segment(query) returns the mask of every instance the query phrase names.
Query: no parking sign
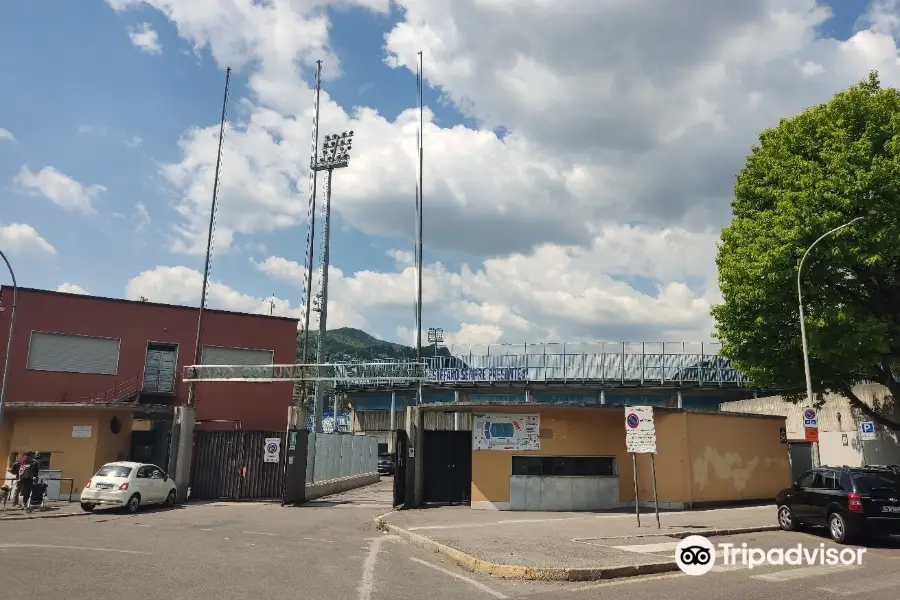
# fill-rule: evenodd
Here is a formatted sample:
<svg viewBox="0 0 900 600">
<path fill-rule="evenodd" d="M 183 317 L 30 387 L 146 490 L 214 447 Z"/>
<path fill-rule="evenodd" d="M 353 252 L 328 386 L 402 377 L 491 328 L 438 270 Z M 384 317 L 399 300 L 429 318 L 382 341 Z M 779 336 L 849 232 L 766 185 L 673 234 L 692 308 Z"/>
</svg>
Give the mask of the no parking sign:
<svg viewBox="0 0 900 600">
<path fill-rule="evenodd" d="M 280 456 L 280 438 L 265 438 L 264 461 L 266 463 L 275 463 L 279 462 Z"/>
</svg>

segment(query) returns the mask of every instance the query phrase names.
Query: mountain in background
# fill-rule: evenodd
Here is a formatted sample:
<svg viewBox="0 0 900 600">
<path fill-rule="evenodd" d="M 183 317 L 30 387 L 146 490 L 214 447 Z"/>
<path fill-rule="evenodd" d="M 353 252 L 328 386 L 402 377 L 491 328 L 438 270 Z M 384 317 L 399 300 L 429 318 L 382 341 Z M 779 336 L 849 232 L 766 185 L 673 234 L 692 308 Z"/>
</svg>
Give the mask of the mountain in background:
<svg viewBox="0 0 900 600">
<path fill-rule="evenodd" d="M 357 361 L 373 361 L 391 359 L 413 359 L 415 355 L 415 348 L 396 343 L 381 340 L 359 329 L 346 327 L 327 331 L 325 342 L 326 362 Z M 307 363 L 315 363 L 318 332 L 311 331 L 309 337 Z M 302 360 L 302 332 L 298 335 L 297 350 L 297 361 Z M 438 356 L 449 356 L 449 351 L 444 347 L 439 347 Z M 434 354 L 433 348 L 427 346 L 422 348 L 425 355 L 430 356 Z"/>
</svg>

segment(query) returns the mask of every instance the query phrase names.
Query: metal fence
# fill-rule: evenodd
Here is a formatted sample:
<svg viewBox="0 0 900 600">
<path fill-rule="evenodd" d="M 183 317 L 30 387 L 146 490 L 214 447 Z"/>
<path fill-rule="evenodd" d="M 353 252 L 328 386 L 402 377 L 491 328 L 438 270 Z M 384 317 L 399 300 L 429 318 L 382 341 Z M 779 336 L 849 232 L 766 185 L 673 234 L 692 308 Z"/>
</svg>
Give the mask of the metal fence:
<svg viewBox="0 0 900 600">
<path fill-rule="evenodd" d="M 377 472 L 377 441 L 374 437 L 338 434 L 320 434 L 310 433 L 308 438 L 307 483 L 315 483 L 339 478 Z"/>
</svg>

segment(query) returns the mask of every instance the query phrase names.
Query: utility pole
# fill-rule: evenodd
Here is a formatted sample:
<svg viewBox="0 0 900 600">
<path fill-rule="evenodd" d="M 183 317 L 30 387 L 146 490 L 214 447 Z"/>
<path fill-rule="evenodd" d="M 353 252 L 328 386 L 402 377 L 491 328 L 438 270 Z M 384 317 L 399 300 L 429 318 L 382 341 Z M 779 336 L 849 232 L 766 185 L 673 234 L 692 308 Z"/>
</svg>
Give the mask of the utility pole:
<svg viewBox="0 0 900 600">
<path fill-rule="evenodd" d="M 325 364 L 325 345 L 327 328 L 328 272 L 330 264 L 330 223 L 333 170 L 347 167 L 349 164 L 350 152 L 352 148 L 353 131 L 346 131 L 339 134 L 327 135 L 324 140 L 322 154 L 317 163 L 311 164 L 311 169 L 326 172 L 325 187 L 325 200 L 323 206 L 323 226 L 322 257 L 320 277 L 321 287 L 314 310 L 319 312 L 319 326 L 317 344 L 317 365 Z M 324 408 L 324 382 L 318 378 L 315 384 L 314 427 L 316 433 L 322 433 L 322 420 Z"/>
<path fill-rule="evenodd" d="M 417 218 L 416 229 L 416 328 L 416 361 L 422 361 L 422 324 L 423 248 L 423 145 L 424 123 L 424 97 L 423 54 L 420 50 L 418 54 L 417 77 L 417 89 L 419 117 L 417 140 L 417 181 L 416 214 Z M 423 388 L 420 381 L 417 396 L 417 404 L 423 404 Z"/>
<path fill-rule="evenodd" d="M 0 250 L 0 254 L 8 269 L 12 280 L 13 288 L 12 286 L 13 297 L 10 318 L 10 323 L 4 362 L 3 379 L 0 385 L 0 423 L 2 423 L 5 409 L 11 347 L 13 342 L 17 299 L 17 284 L 14 272 L 5 254 Z"/>
</svg>

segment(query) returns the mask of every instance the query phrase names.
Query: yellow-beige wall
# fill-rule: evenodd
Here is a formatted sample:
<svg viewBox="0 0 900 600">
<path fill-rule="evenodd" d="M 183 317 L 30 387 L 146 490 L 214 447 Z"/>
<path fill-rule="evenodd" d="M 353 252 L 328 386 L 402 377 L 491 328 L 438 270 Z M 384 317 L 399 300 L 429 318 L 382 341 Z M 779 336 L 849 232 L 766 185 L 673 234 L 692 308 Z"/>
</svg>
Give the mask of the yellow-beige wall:
<svg viewBox="0 0 900 600">
<path fill-rule="evenodd" d="M 654 416 L 657 433 L 656 473 L 659 502 L 682 504 L 773 498 L 789 478 L 787 446 L 780 443 L 779 428 L 784 426 L 783 420 L 714 413 L 656 412 Z M 624 414 L 622 410 L 552 408 L 515 406 L 511 407 L 492 407 L 484 413 L 540 413 L 541 447 L 540 451 L 472 451 L 471 502 L 503 504 L 510 501 L 511 457 L 520 455 L 615 456 L 619 478 L 620 502 L 634 502 L 632 457 L 625 452 Z M 642 502 L 653 500 L 652 473 L 649 455 L 639 455 L 637 459 L 639 495 Z"/>
<path fill-rule="evenodd" d="M 790 469 L 787 445 L 780 442 L 779 429 L 784 426 L 784 419 L 762 418 L 729 414 L 704 414 L 694 413 L 688 415 L 688 437 L 690 456 L 691 502 L 707 502 L 723 500 L 749 500 L 772 498 L 790 481 Z"/>
<path fill-rule="evenodd" d="M 7 412 L 0 430 L 0 448 L 4 462 L 11 452 L 21 454 L 30 450 L 50 453 L 50 469 L 62 471 L 60 477 L 74 479 L 71 483 L 62 482 L 60 488 L 64 492 L 68 492 L 68 485 L 73 485 L 73 492 L 80 492 L 83 486 L 100 466 L 106 462 L 127 458 L 130 446 L 132 415 L 126 412 L 84 409 L 68 411 L 56 409 Z M 91 438 L 72 437 L 73 426 L 91 426 Z M 109 423 L 114 416 L 121 422 L 121 431 L 113 435 Z"/>
</svg>

